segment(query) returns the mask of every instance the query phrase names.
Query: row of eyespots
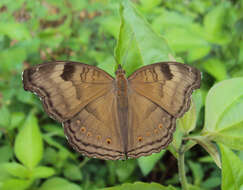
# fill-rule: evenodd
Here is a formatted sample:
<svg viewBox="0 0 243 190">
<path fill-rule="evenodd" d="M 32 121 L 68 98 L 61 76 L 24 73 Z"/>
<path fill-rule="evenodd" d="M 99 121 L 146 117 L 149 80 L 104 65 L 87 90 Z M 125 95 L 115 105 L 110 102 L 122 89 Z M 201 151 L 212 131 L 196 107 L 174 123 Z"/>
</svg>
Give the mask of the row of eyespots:
<svg viewBox="0 0 243 190">
<path fill-rule="evenodd" d="M 81 127 L 80 130 L 82 133 L 86 133 L 86 129 L 85 127 Z M 140 142 L 142 142 L 143 138 L 144 137 L 140 136 L 136 139 Z M 111 144 L 111 142 L 112 142 L 110 138 L 107 138 L 106 141 L 107 144 Z M 101 135 L 98 135 L 96 136 L 97 140 L 101 140 L 102 139 Z M 92 133 L 91 132 L 87 132 L 87 137 L 91 137 L 92 135 Z M 163 129 L 163 125 L 160 123 L 158 126 L 159 129 Z M 157 134 L 158 134 L 159 130 L 158 129 L 154 129 L 154 133 Z M 151 134 L 152 133 L 148 132 L 146 134 L 147 137 L 151 136 Z M 77 124 L 80 124 L 80 122 L 81 121 L 77 120 Z"/>
<path fill-rule="evenodd" d="M 92 137 L 92 133 L 91 132 L 87 132 L 87 134 L 86 131 L 87 131 L 85 127 L 82 126 L 80 129 L 81 132 L 84 133 L 86 133 L 86 136 L 88 137 Z M 110 138 L 107 138 L 106 141 L 107 144 L 111 144 L 111 142 L 112 142 Z M 100 141 L 101 139 L 102 141 L 102 139 L 101 135 L 97 135 L 96 138 L 96 139 Z"/>
<path fill-rule="evenodd" d="M 139 142 L 142 142 L 143 138 L 142 136 L 138 136 L 137 139 Z M 154 129 L 154 133 L 157 134 L 159 133 L 159 130 L 158 129 Z M 163 125 L 161 124 L 159 124 L 158 127 L 159 129 L 163 129 Z M 146 132 L 146 136 L 148 137 L 152 135 L 151 134 L 150 132 Z"/>
</svg>

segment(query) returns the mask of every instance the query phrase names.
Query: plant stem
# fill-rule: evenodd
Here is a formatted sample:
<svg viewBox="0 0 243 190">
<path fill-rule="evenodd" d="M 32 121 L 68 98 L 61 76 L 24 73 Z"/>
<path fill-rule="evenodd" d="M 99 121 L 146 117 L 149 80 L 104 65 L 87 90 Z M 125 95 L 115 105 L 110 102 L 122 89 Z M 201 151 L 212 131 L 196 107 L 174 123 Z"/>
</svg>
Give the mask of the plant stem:
<svg viewBox="0 0 243 190">
<path fill-rule="evenodd" d="M 82 168 L 90 159 L 91 158 L 85 157 L 83 161 L 79 164 L 79 168 Z"/>
<path fill-rule="evenodd" d="M 178 165 L 179 179 L 181 184 L 182 190 L 187 190 L 187 181 L 185 171 L 184 153 L 184 149 L 183 151 L 184 148 L 182 144 L 178 152 Z"/>
</svg>

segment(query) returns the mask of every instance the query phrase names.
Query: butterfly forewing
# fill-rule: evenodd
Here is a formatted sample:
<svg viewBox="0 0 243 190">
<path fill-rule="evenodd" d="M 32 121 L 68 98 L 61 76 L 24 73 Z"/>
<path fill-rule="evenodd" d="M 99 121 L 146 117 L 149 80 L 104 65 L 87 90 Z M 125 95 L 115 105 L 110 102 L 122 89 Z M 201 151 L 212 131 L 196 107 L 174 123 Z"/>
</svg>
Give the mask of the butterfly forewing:
<svg viewBox="0 0 243 190">
<path fill-rule="evenodd" d="M 23 74 L 23 81 L 25 90 L 28 90 L 38 94 L 41 97 L 45 110 L 50 116 L 58 121 L 62 122 L 71 118 L 81 110 L 85 105 L 108 92 L 112 88 L 113 84 L 113 78 L 103 71 L 97 67 L 91 66 L 85 64 L 70 62 L 54 62 L 50 63 L 47 63 L 35 66 L 25 70 Z"/>
<path fill-rule="evenodd" d="M 157 63 L 147 66 L 141 68 L 134 73 L 128 78 L 130 87 L 139 94 L 147 98 L 151 101 L 159 105 L 167 112 L 173 116 L 177 118 L 181 116 L 189 109 L 190 103 L 190 98 L 193 90 L 200 87 L 201 74 L 198 70 L 194 68 L 187 65 L 175 62 L 163 62 L 161 63 Z"/>
</svg>

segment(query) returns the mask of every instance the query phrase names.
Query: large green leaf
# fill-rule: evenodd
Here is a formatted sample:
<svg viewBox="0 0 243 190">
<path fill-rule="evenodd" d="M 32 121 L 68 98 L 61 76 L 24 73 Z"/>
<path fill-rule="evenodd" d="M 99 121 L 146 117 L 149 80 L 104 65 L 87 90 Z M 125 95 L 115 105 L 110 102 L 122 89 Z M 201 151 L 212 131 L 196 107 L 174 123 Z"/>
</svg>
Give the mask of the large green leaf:
<svg viewBox="0 0 243 190">
<path fill-rule="evenodd" d="M 29 169 L 33 169 L 39 162 L 42 158 L 43 152 L 43 145 L 41 133 L 39 129 L 37 119 L 34 115 L 30 114 L 26 120 L 23 126 L 20 130 L 16 138 L 14 147 L 15 153 L 19 161 L 29 168 Z"/>
<path fill-rule="evenodd" d="M 166 187 L 161 185 L 157 183 L 149 183 L 151 184 L 147 183 L 137 182 L 133 184 L 126 183 L 119 186 L 107 188 L 103 188 L 102 190 L 135 190 L 139 189 L 140 190 L 175 190 L 177 189 L 171 186 Z"/>
<path fill-rule="evenodd" d="M 41 188 L 37 189 L 40 190 L 81 190 L 82 188 L 77 185 L 66 180 L 62 178 L 56 177 L 49 179 L 42 184 Z"/>
<path fill-rule="evenodd" d="M 162 61 L 169 61 L 173 53 L 168 46 L 166 42 L 162 37 L 157 35 L 151 28 L 150 26 L 145 20 L 137 11 L 129 1 L 125 0 L 122 4 L 120 11 L 121 15 L 121 23 L 120 32 L 117 45 L 115 51 L 115 56 L 117 63 L 121 64 L 125 63 L 125 68 L 127 72 L 128 70 L 128 75 L 137 68 L 142 65 L 146 65 Z"/>
<path fill-rule="evenodd" d="M 222 156 L 222 184 L 221 186 L 222 190 L 242 190 L 243 188 L 243 172 L 242 167 L 243 169 L 243 163 L 240 159 L 240 158 L 235 155 L 230 149 L 225 146 L 221 144 L 220 147 L 221 152 Z"/>
<path fill-rule="evenodd" d="M 243 150 L 243 92 L 242 88 L 243 82 L 243 78 L 235 78 L 233 79 L 226 80 L 217 84 L 209 91 L 206 99 L 205 118 L 205 124 L 203 134 L 209 136 L 217 142 L 220 142 L 234 149 Z"/>
</svg>

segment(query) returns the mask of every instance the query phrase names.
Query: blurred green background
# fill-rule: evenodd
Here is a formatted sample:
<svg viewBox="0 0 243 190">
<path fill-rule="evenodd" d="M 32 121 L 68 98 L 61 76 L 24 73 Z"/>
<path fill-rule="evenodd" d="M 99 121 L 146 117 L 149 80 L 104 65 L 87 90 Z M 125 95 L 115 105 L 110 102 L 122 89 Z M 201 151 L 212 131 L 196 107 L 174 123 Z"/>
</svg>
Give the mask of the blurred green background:
<svg viewBox="0 0 243 190">
<path fill-rule="evenodd" d="M 119 7 L 119 1 L 111 0 L 38 0 L 34 1 L 22 0 L 15 1 L 9 0 L 0 0 L 0 170 L 0 189 L 18 190 L 25 189 L 53 190 L 72 189 L 94 189 L 118 185 L 127 182 L 141 181 L 146 182 L 156 182 L 166 185 L 170 184 L 179 187 L 177 168 L 177 161 L 169 151 L 153 155 L 148 160 L 144 159 L 121 161 L 104 161 L 96 159 L 88 159 L 73 151 L 67 143 L 61 124 L 51 120 L 43 110 L 40 100 L 32 94 L 24 91 L 22 87 L 21 73 L 26 68 L 32 65 L 54 60 L 70 60 L 95 65 L 111 73 L 113 72 L 115 66 L 114 51 L 118 37 L 120 24 Z M 176 0 L 134 0 L 134 5 L 146 19 L 155 32 L 166 40 L 170 47 L 181 60 L 196 67 L 202 71 L 203 79 L 200 91 L 202 98 L 202 109 L 209 89 L 215 84 L 223 80 L 243 76 L 243 0 L 224 1 L 220 0 L 188 0 L 184 1 Z M 220 170 L 204 150 L 196 145 L 186 156 L 188 181 L 204 188 L 215 190 L 220 189 L 221 179 Z M 204 124 L 204 108 L 199 113 L 196 130 L 200 130 Z M 26 154 L 20 151 L 25 143 L 33 145 L 30 152 L 26 146 Z M 239 152 L 239 157 L 243 159 L 243 153 Z"/>
</svg>

